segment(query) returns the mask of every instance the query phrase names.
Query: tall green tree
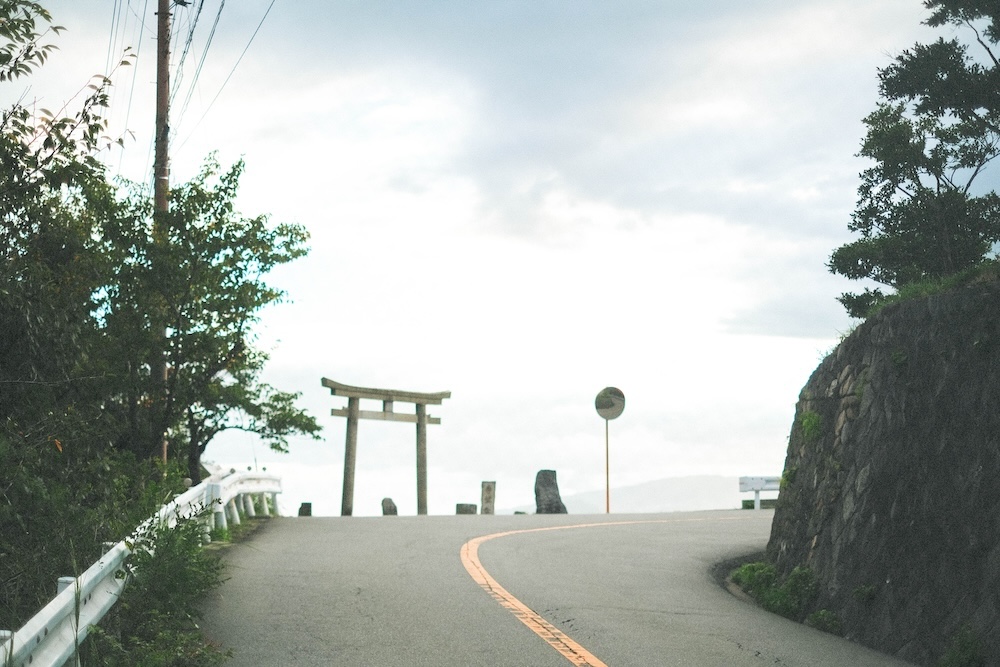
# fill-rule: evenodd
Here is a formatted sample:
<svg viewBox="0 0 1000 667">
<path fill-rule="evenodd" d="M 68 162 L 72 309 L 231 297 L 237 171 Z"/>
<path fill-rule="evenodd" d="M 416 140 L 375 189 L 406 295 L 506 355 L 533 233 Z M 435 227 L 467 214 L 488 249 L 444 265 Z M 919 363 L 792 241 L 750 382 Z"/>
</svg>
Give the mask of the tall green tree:
<svg viewBox="0 0 1000 667">
<path fill-rule="evenodd" d="M 157 454 L 161 432 L 167 434 L 175 451 L 185 457 L 192 480 L 200 478 L 200 459 L 211 439 L 225 429 L 241 429 L 256 433 L 277 450 L 285 450 L 289 435 L 316 435 L 320 429 L 316 421 L 294 405 L 298 395 L 280 391 L 260 381 L 267 355 L 256 348 L 254 328 L 264 307 L 280 302 L 285 295 L 264 281 L 272 269 L 306 254 L 308 234 L 299 224 L 271 224 L 266 216 L 246 217 L 235 211 L 234 203 L 244 165 L 242 160 L 224 173 L 212 157 L 194 179 L 172 189 L 168 216 L 154 228 L 151 202 L 144 188 L 133 186 L 128 196 L 106 205 L 101 254 L 112 258 L 113 272 L 98 302 L 99 332 L 107 345 L 108 409 L 116 413 L 124 425 L 121 443 L 143 457 Z M 166 384 L 155 377 L 156 361 L 165 352 L 168 369 Z M 166 335 L 161 331 L 156 314 L 165 314 Z"/>
<path fill-rule="evenodd" d="M 108 142 L 103 114 L 108 104 L 109 78 L 98 76 L 73 114 L 57 114 L 17 104 L 0 112 L 0 324 L 0 417 L 14 431 L 48 421 L 47 431 L 64 442 L 71 439 L 58 423 L 70 408 L 104 429 L 97 438 L 144 459 L 159 454 L 162 434 L 168 434 L 175 456 L 184 459 L 192 477 L 198 479 L 200 456 L 214 435 L 231 427 L 256 432 L 277 449 L 285 449 L 289 435 L 318 433 L 317 422 L 295 406 L 297 395 L 269 387 L 260 378 L 267 356 L 254 348 L 254 328 L 261 310 L 285 296 L 264 282 L 270 269 L 306 254 L 307 235 L 299 225 L 271 225 L 265 216 L 246 218 L 233 211 L 243 162 L 223 174 L 211 159 L 199 175 L 172 191 L 169 214 L 154 227 L 150 198 L 144 188 L 129 183 L 122 191 L 110 184 L 96 153 Z M 40 4 L 27 0 L 0 0 L 0 86 L 29 75 L 49 58 L 55 47 L 46 42 L 62 30 Z M 158 372 L 165 358 L 171 372 L 166 383 Z"/>
<path fill-rule="evenodd" d="M 996 192 L 996 165 L 990 165 L 1000 153 L 1000 4 L 993 0 L 927 0 L 924 4 L 932 13 L 925 23 L 931 27 L 951 26 L 965 37 L 912 46 L 879 72 L 881 100 L 876 110 L 863 120 L 868 129 L 859 154 L 875 163 L 861 174 L 858 202 L 848 229 L 861 237 L 833 251 L 828 266 L 832 272 L 854 279 L 869 279 L 894 289 L 923 280 L 945 278 L 986 261 L 1000 239 L 1000 199 Z M 888 296 L 881 288 L 865 288 L 861 294 L 844 293 L 839 299 L 853 317 L 863 317 Z"/>
<path fill-rule="evenodd" d="M 106 123 L 102 115 L 107 106 L 109 79 L 97 76 L 74 112 L 57 114 L 17 103 L 0 111 L 0 322 L 4 334 L 0 339 L 0 418 L 33 421 L 89 394 L 81 385 L 88 374 L 81 364 L 86 330 L 92 327 L 90 296 L 100 283 L 94 255 L 89 251 L 90 237 L 88 225 L 79 215 L 91 193 L 107 189 L 104 172 L 95 154 L 105 142 Z M 0 86 L 9 87 L 44 64 L 56 47 L 46 42 L 62 30 L 40 4 L 24 0 L 1 0 L 0 5 Z"/>
<path fill-rule="evenodd" d="M 213 436 L 225 427 L 254 430 L 280 450 L 290 434 L 318 432 L 318 424 L 295 405 L 297 394 L 277 391 L 260 380 L 266 355 L 256 349 L 253 331 L 261 309 L 283 297 L 263 280 L 270 269 L 305 253 L 305 231 L 295 225 L 271 225 L 265 217 L 244 218 L 232 210 L 242 163 L 222 174 L 212 162 L 191 182 L 176 189 L 163 243 L 153 243 L 149 197 L 139 189 L 121 190 L 109 183 L 97 153 L 105 144 L 109 78 L 99 75 L 70 111 L 50 112 L 17 102 L 0 111 L 0 628 L 17 628 L 51 598 L 55 578 L 77 572 L 100 555 L 102 542 L 122 538 L 181 486 L 177 460 L 198 471 L 197 460 Z M 28 0 L 0 0 L 0 90 L 7 90 L 47 61 L 55 47 L 48 42 L 61 31 L 41 4 Z M 175 456 L 165 470 L 152 460 L 149 434 L 161 427 L 171 434 Z M 166 410 L 158 407 L 163 383 L 150 381 L 150 368 L 166 348 L 172 370 Z M 156 316 L 171 314 L 167 339 Z"/>
</svg>

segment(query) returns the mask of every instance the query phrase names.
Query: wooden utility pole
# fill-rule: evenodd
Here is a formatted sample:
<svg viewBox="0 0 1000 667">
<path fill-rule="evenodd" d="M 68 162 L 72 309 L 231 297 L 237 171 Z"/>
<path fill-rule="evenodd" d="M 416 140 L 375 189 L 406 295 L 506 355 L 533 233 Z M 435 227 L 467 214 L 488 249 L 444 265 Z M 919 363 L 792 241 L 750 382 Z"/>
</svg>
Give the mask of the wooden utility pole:
<svg viewBox="0 0 1000 667">
<path fill-rule="evenodd" d="M 156 107 L 154 145 L 154 200 L 153 229 L 154 243 L 165 244 L 167 240 L 166 225 L 166 216 L 168 212 L 169 172 L 168 146 L 169 132 L 169 80 L 170 0 L 158 0 L 157 19 L 157 52 Z M 157 363 L 161 366 L 154 370 L 154 377 L 160 377 L 162 384 L 162 406 L 163 414 L 161 439 L 162 443 L 162 461 L 166 465 L 168 456 L 168 444 L 166 436 L 166 413 L 168 406 L 168 385 L 169 375 L 166 344 Z M 166 343 L 166 322 L 153 320 L 160 328 L 161 339 Z"/>
<path fill-rule="evenodd" d="M 168 149 L 169 125 L 168 119 L 169 111 L 169 51 L 170 29 L 170 0 L 158 0 L 156 103 L 154 156 L 154 222 L 162 222 L 158 218 L 168 211 L 169 172 Z"/>
</svg>

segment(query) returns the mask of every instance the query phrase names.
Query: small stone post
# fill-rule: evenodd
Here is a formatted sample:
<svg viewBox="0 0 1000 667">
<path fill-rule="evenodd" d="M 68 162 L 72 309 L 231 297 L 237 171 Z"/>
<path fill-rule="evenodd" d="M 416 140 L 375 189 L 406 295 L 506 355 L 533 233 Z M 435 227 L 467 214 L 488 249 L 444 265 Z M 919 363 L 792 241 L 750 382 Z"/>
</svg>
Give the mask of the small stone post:
<svg viewBox="0 0 1000 667">
<path fill-rule="evenodd" d="M 496 481 L 482 481 L 481 506 L 481 514 L 486 515 L 493 515 L 495 508 L 495 493 Z"/>
</svg>

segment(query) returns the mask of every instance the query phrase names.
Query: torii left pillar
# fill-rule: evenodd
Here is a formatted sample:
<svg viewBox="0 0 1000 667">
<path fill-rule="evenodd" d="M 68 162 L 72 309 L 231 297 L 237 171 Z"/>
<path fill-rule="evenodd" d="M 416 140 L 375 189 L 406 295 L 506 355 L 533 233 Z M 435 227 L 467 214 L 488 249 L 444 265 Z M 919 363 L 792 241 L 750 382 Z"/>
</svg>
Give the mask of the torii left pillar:
<svg viewBox="0 0 1000 667">
<path fill-rule="evenodd" d="M 347 417 L 342 504 L 342 516 L 351 516 L 353 512 L 353 501 L 356 459 L 358 424 L 359 419 L 375 419 L 416 423 L 417 493 L 417 515 L 427 515 L 427 441 L 426 424 L 439 424 L 441 419 L 427 416 L 426 408 L 427 404 L 441 404 L 443 400 L 451 396 L 451 392 L 424 393 L 348 386 L 323 377 L 322 385 L 330 389 L 332 395 L 348 397 L 347 409 L 339 408 L 331 409 L 331 415 Z M 359 410 L 361 398 L 382 401 L 382 411 Z M 395 402 L 415 403 L 415 413 L 394 413 Z"/>
</svg>

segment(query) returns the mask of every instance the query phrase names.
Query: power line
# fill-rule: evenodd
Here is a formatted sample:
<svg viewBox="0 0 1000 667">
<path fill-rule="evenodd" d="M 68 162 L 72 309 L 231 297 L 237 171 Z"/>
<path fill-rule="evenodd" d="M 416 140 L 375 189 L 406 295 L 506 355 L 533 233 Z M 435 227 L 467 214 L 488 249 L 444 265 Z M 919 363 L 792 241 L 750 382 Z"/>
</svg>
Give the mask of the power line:
<svg viewBox="0 0 1000 667">
<path fill-rule="evenodd" d="M 188 93 L 177 117 L 176 127 L 180 126 L 180 120 L 186 112 L 208 54 L 225 5 L 225 0 L 221 0 L 220 5 L 208 37 L 204 50 L 197 66 L 191 86 L 189 88 Z"/>
<path fill-rule="evenodd" d="M 179 90 L 183 75 L 185 61 L 193 41 L 195 31 L 202 11 L 204 6 L 204 0 L 200 0 L 193 17 L 189 22 L 190 25 L 184 47 L 176 68 L 177 76 L 175 77 L 173 89 L 170 95 L 171 102 Z"/>
<path fill-rule="evenodd" d="M 220 96 L 248 51 L 253 42 L 274 5 L 277 0 L 271 0 L 269 5 L 263 16 L 250 38 L 247 44 L 218 91 L 209 104 L 200 118 L 195 124 L 191 131 L 193 133 L 204 119 Z"/>
<path fill-rule="evenodd" d="M 142 51 L 142 42 L 145 31 L 144 19 L 148 6 L 148 0 L 145 0 L 142 13 L 138 17 L 137 25 L 138 37 L 135 52 L 135 65 L 132 69 L 132 79 L 129 91 L 123 130 L 128 133 L 132 106 L 135 94 L 136 81 L 138 77 L 138 60 Z M 119 157 L 118 173 L 120 176 L 124 155 L 124 149 Z M 151 153 L 152 147 L 151 143 L 149 150 Z M 131 7 L 131 0 L 129 0 L 129 7 Z M 148 163 L 145 171 L 148 172 Z"/>
<path fill-rule="evenodd" d="M 108 44 L 108 48 L 106 56 L 106 61 L 105 72 L 111 72 L 112 52 L 114 51 L 117 41 L 118 28 L 120 27 L 121 15 L 121 4 L 122 0 L 114 0 L 112 11 L 111 28 L 111 33 Z"/>
</svg>

